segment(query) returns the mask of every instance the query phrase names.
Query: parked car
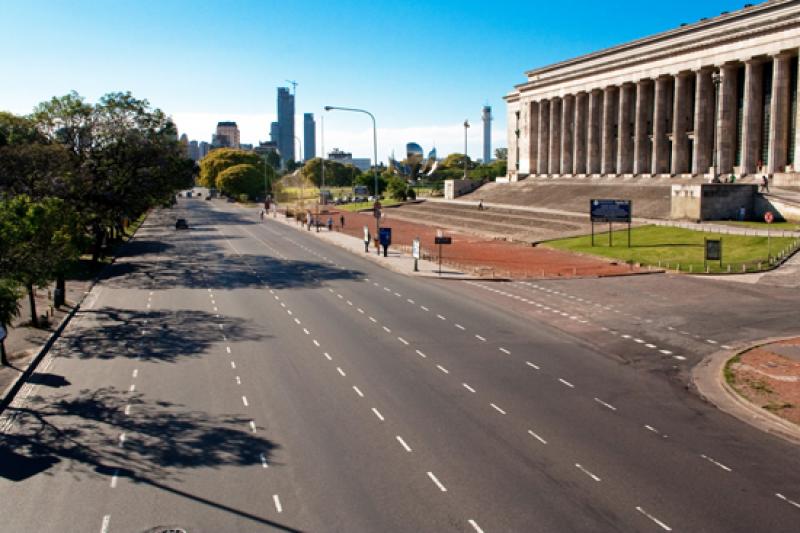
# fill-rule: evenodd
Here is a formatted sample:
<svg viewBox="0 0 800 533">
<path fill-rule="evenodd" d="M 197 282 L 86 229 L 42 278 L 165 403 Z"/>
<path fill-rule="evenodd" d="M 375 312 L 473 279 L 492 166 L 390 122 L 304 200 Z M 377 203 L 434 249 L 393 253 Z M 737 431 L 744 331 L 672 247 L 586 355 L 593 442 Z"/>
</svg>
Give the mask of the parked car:
<svg viewBox="0 0 800 533">
<path fill-rule="evenodd" d="M 187 223 L 186 219 L 182 218 L 178 218 L 176 221 L 175 225 L 175 229 L 177 230 L 184 229 L 189 229 L 188 223 Z"/>
</svg>

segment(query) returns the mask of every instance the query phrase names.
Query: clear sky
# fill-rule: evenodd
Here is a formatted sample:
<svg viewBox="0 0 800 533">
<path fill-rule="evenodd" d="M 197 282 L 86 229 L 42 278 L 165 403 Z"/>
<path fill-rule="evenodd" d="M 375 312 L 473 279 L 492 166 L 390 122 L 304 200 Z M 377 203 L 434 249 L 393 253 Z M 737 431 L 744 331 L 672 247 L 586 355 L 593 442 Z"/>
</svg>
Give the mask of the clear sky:
<svg viewBox="0 0 800 533">
<path fill-rule="evenodd" d="M 377 116 L 379 156 L 383 161 L 393 150 L 402 157 L 407 141 L 416 141 L 427 151 L 435 144 L 440 155 L 463 150 L 463 120 L 470 119 L 469 155 L 480 158 L 481 143 L 480 110 L 486 102 L 494 108 L 493 147 L 506 146 L 504 95 L 524 79 L 524 71 L 597 50 L 743 7 L 743 0 L 672 0 L 652 3 L 644 0 L 478 1 L 272 0 L 146 0 L 68 1 L 0 0 L 0 47 L 3 51 L 0 109 L 26 114 L 39 102 L 74 89 L 91 101 L 110 91 L 129 91 L 173 116 L 180 130 L 193 139 L 209 140 L 218 120 L 237 120 L 245 143 L 268 139 L 269 122 L 276 119 L 276 86 L 287 85 L 286 79 L 297 80 L 297 133 L 302 139 L 302 112 L 316 113 L 319 151 L 319 117 L 325 114 L 325 147 L 349 150 L 357 157 L 372 157 L 372 134 L 367 116 L 322 111 L 325 105 L 367 108 Z"/>
</svg>

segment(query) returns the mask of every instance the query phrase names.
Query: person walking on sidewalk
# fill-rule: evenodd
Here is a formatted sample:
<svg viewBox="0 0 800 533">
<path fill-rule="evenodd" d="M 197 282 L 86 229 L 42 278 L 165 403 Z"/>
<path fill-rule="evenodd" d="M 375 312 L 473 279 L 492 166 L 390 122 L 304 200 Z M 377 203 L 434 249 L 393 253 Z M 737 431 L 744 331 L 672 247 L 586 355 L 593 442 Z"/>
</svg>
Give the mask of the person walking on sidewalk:
<svg viewBox="0 0 800 533">
<path fill-rule="evenodd" d="M 343 230 L 345 225 L 345 216 L 342 214 L 340 214 L 340 226 L 341 230 Z"/>
<path fill-rule="evenodd" d="M 333 231 L 333 220 L 332 216 L 329 216 L 327 220 L 327 227 L 329 232 Z"/>
<path fill-rule="evenodd" d="M 767 175 L 762 175 L 762 179 L 761 192 L 764 193 L 769 193 L 769 179 Z"/>
</svg>

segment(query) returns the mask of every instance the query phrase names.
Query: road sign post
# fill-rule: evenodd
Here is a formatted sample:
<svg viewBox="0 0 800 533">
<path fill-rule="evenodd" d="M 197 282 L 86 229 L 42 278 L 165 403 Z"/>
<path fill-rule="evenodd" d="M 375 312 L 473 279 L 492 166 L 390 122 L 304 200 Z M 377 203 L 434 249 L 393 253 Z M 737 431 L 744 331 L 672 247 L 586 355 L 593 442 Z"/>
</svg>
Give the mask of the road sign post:
<svg viewBox="0 0 800 533">
<path fill-rule="evenodd" d="M 719 261 L 720 269 L 722 268 L 722 239 L 711 239 L 705 238 L 704 255 L 704 271 L 707 270 L 707 261 Z"/>
<path fill-rule="evenodd" d="M 412 256 L 414 259 L 414 272 L 418 272 L 418 261 L 420 258 L 420 241 L 419 236 L 412 241 Z"/>
<path fill-rule="evenodd" d="M 438 274 L 441 275 L 442 271 L 442 245 L 448 245 L 452 244 L 452 238 L 449 236 L 444 236 L 441 230 L 437 230 L 437 235 L 435 238 L 434 244 L 438 245 L 438 264 L 439 262 L 438 270 Z"/>
<path fill-rule="evenodd" d="M 383 252 L 384 257 L 388 257 L 388 248 L 391 244 L 392 233 L 392 229 L 389 227 L 383 227 L 379 229 L 379 239 L 380 243 L 383 247 L 384 254 Z"/>
<path fill-rule="evenodd" d="M 768 246 L 768 264 L 771 263 L 771 242 L 769 225 L 773 223 L 774 219 L 774 215 L 771 211 L 767 211 L 764 216 L 765 222 L 768 224 L 767 228 Z"/>
</svg>

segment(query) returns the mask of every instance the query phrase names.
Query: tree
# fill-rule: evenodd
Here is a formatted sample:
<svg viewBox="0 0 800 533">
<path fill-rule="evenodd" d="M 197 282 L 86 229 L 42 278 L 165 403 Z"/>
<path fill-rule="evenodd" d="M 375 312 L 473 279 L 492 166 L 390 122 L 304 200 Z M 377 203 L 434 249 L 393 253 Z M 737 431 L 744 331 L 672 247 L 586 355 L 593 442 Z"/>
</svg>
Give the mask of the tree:
<svg viewBox="0 0 800 533">
<path fill-rule="evenodd" d="M 228 196 L 237 198 L 241 195 L 246 195 L 252 199 L 262 193 L 264 189 L 263 174 L 258 168 L 250 164 L 238 164 L 225 169 L 217 176 L 216 181 L 221 191 Z"/>
<path fill-rule="evenodd" d="M 19 286 L 14 280 L 0 278 L 0 326 L 8 330 L 12 321 L 19 313 L 20 309 L 20 305 L 19 301 L 21 296 Z M 4 341 L 0 339 L 0 365 L 7 366 L 9 365 L 4 345 Z"/>
<path fill-rule="evenodd" d="M 325 185 L 336 187 L 352 186 L 356 177 L 362 173 L 359 168 L 349 164 L 343 164 L 337 161 L 326 160 L 324 164 L 325 176 Z M 322 158 L 313 158 L 306 162 L 303 168 L 303 174 L 309 178 L 315 186 L 320 187 L 322 184 Z"/>
<path fill-rule="evenodd" d="M 200 163 L 200 169 L 199 182 L 202 186 L 213 188 L 222 189 L 217 181 L 217 179 L 221 172 L 233 166 L 244 164 L 252 166 L 258 169 L 261 175 L 261 192 L 264 192 L 264 159 L 255 153 L 237 149 L 227 148 L 222 148 L 211 151 Z M 266 169 L 268 182 L 270 182 L 274 176 L 274 170 L 270 167 Z"/>
<path fill-rule="evenodd" d="M 408 186 L 405 179 L 393 175 L 387 179 L 387 184 L 386 189 L 390 198 L 402 201 L 406 201 L 408 194 L 407 195 Z"/>
<path fill-rule="evenodd" d="M 375 180 L 373 172 L 363 173 L 355 177 L 354 185 L 366 185 L 371 195 L 376 196 L 374 184 Z M 378 176 L 378 183 L 379 191 L 378 195 L 382 194 L 386 189 L 388 179 L 394 176 L 388 172 Z"/>
<path fill-rule="evenodd" d="M 281 162 L 280 154 L 276 151 L 273 150 L 266 153 L 266 163 L 275 171 L 280 170 L 280 160 Z"/>
<path fill-rule="evenodd" d="M 502 147 L 495 149 L 495 158 L 498 160 L 507 160 L 508 156 L 508 148 Z"/>
</svg>

